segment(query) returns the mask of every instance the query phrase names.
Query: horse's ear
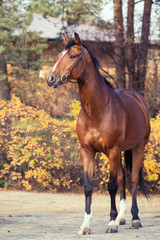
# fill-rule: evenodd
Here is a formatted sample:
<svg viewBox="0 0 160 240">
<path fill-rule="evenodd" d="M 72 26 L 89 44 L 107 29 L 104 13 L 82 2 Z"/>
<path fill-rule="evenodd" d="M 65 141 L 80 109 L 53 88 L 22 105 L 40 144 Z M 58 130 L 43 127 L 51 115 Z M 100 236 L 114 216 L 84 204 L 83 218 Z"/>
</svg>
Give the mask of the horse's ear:
<svg viewBox="0 0 160 240">
<path fill-rule="evenodd" d="M 63 36 L 64 44 L 67 45 L 69 41 L 69 39 L 64 33 Z"/>
<path fill-rule="evenodd" d="M 78 45 L 81 45 L 81 41 L 79 36 L 75 31 L 74 36 L 75 43 Z"/>
</svg>

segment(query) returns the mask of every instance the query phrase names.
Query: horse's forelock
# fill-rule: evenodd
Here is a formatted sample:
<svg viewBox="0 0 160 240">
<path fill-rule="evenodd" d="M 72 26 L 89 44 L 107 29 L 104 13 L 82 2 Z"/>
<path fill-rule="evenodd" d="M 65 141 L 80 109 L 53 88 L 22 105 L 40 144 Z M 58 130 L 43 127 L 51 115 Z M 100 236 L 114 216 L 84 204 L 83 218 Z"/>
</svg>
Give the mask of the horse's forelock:
<svg viewBox="0 0 160 240">
<path fill-rule="evenodd" d="M 65 45 L 65 50 L 67 50 L 71 47 L 75 45 L 76 45 L 75 40 L 71 40 L 71 42 L 70 40 L 66 46 Z"/>
</svg>

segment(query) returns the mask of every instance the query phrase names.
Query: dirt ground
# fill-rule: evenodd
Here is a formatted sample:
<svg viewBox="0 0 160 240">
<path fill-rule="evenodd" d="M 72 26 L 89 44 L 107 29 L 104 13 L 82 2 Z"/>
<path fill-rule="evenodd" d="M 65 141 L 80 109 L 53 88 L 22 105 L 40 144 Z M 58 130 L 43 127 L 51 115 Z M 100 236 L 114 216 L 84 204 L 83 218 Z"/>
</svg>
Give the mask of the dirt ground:
<svg viewBox="0 0 160 240">
<path fill-rule="evenodd" d="M 131 197 L 127 197 L 128 203 L 128 208 L 126 216 L 128 222 L 123 226 L 119 226 L 119 230 L 118 233 L 108 234 L 105 233 L 106 227 L 109 220 L 109 216 L 110 202 L 108 194 L 104 195 L 100 194 L 93 194 L 93 203 L 92 207 L 93 211 L 93 219 L 91 225 L 92 231 L 90 236 L 78 236 L 77 232 L 83 220 L 84 210 L 84 198 L 83 194 L 70 194 L 34 193 L 30 192 L 4 191 L 0 190 L 0 239 L 5 240 L 27 240 L 65 240 L 63 239 L 71 240 L 76 239 L 95 240 L 103 240 L 107 239 L 118 240 L 133 240 L 137 239 L 148 240 L 156 240 L 160 239 L 160 196 L 151 196 L 149 202 L 143 197 L 139 196 L 138 201 L 140 213 L 140 217 L 142 222 L 143 228 L 137 229 L 131 229 L 130 226 L 131 216 L 130 212 L 131 202 Z M 119 206 L 119 197 L 117 197 L 117 203 Z"/>
</svg>

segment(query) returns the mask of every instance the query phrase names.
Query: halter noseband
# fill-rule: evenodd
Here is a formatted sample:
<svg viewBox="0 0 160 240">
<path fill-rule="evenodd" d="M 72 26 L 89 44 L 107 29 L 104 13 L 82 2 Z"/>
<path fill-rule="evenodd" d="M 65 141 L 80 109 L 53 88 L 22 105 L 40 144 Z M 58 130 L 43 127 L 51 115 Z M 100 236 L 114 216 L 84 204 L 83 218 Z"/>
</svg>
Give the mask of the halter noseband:
<svg viewBox="0 0 160 240">
<path fill-rule="evenodd" d="M 72 72 L 76 67 L 81 59 L 82 57 L 82 68 L 80 77 L 79 77 L 75 83 L 80 81 L 81 80 L 84 69 L 84 49 L 83 45 L 82 48 L 74 46 L 73 48 L 77 48 L 81 50 L 81 53 L 77 61 L 74 66 L 73 66 L 69 72 L 61 76 L 61 82 L 63 83 L 67 82 L 68 78 L 71 74 Z M 70 80 L 70 82 L 74 83 L 74 82 Z"/>
</svg>

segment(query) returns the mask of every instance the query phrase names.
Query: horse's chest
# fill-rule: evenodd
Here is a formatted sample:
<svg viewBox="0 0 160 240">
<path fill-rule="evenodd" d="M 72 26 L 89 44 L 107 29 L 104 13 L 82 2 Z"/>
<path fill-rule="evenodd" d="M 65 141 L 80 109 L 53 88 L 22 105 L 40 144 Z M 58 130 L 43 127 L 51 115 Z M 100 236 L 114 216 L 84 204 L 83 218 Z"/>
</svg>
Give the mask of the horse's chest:
<svg viewBox="0 0 160 240">
<path fill-rule="evenodd" d="M 114 124 L 114 126 L 110 127 L 110 118 L 100 121 L 95 123 L 94 121 L 92 122 L 87 121 L 89 122 L 84 121 L 83 117 L 79 118 L 77 126 L 77 132 L 79 139 L 81 145 L 84 146 L 92 147 L 98 152 L 104 152 L 104 153 L 108 152 L 108 149 L 112 148 L 119 137 L 119 132 L 117 132 L 117 124 Z"/>
<path fill-rule="evenodd" d="M 105 136 L 106 135 L 102 133 L 102 132 L 95 128 L 90 129 L 88 132 L 87 131 L 84 137 L 84 140 L 85 144 L 93 146 L 97 151 L 104 151 L 104 148 L 105 150 L 107 144 L 107 140 Z"/>
<path fill-rule="evenodd" d="M 95 141 L 101 143 L 102 141 L 102 134 L 95 128 L 90 129 L 87 133 L 86 132 L 85 139 L 88 143 L 89 142 L 92 141 L 90 142 Z"/>
</svg>

